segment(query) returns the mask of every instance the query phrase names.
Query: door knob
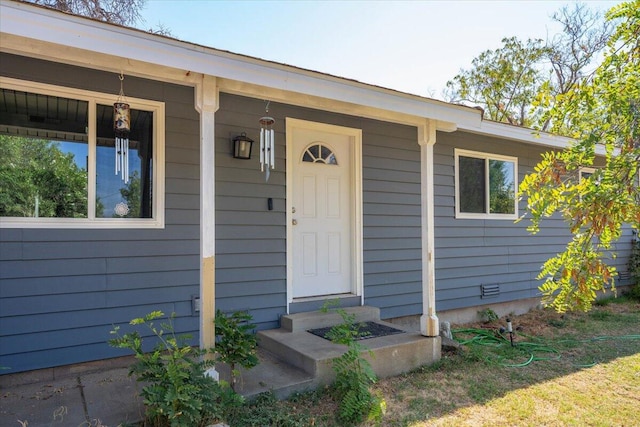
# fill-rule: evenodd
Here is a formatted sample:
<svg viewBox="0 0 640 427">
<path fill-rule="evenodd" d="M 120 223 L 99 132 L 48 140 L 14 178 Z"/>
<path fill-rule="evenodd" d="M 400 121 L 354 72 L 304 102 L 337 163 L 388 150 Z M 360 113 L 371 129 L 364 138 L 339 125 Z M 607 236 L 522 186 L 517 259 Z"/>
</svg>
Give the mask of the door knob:
<svg viewBox="0 0 640 427">
<path fill-rule="evenodd" d="M 292 219 L 292 225 L 295 225 L 293 226 L 297 225 L 297 220 L 296 219 Z"/>
</svg>

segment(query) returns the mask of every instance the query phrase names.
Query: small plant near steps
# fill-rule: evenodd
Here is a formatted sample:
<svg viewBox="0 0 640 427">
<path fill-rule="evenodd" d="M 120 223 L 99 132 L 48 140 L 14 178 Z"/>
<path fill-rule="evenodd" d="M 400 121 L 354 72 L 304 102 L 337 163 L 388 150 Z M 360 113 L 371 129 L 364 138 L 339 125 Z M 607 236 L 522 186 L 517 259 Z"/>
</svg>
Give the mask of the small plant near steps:
<svg viewBox="0 0 640 427">
<path fill-rule="evenodd" d="M 254 326 L 249 323 L 253 319 L 247 312 L 237 312 L 228 316 L 217 310 L 214 328 L 217 340 L 215 349 L 205 350 L 190 345 L 191 335 L 175 335 L 173 324 L 174 315 L 164 319 L 165 315 L 160 311 L 154 311 L 141 318 L 136 318 L 130 321 L 130 325 L 148 330 L 156 339 L 156 344 L 151 351 L 144 352 L 142 335 L 138 330 L 121 335 L 118 325 L 110 333 L 116 337 L 108 341 L 112 347 L 129 349 L 134 353 L 136 361 L 130 368 L 130 374 L 136 375 L 137 381 L 144 383 L 141 393 L 145 406 L 145 425 L 156 427 L 203 427 L 222 421 L 237 408 L 243 404 L 243 398 L 233 390 L 238 374 L 236 364 L 248 369 L 258 364 L 256 353 L 257 340 L 253 332 Z M 216 360 L 229 364 L 232 372 L 232 388 L 224 381 L 217 382 L 206 374 L 207 370 L 214 367 Z M 205 357 L 212 353 L 216 355 L 216 359 Z M 159 325 L 154 322 L 162 319 Z"/>
<path fill-rule="evenodd" d="M 339 403 L 338 418 L 344 423 L 350 425 L 357 425 L 365 419 L 372 421 L 380 421 L 386 412 L 386 402 L 382 397 L 371 393 L 370 386 L 376 382 L 377 378 L 370 364 L 361 354 L 367 349 L 357 341 L 362 336 L 359 325 L 355 322 L 355 314 L 348 314 L 344 309 L 337 309 L 338 314 L 342 317 L 343 323 L 335 326 L 328 332 L 327 336 L 333 343 L 347 345 L 347 351 L 341 356 L 332 360 L 332 367 L 336 374 L 336 379 L 333 385 L 336 399 Z M 321 310 L 328 311 L 329 307 L 326 303 Z"/>
<path fill-rule="evenodd" d="M 231 387 L 235 391 L 240 372 L 237 365 L 247 369 L 253 368 L 258 364 L 259 360 L 256 353 L 257 341 L 256 335 L 254 334 L 255 326 L 251 323 L 252 317 L 249 313 L 240 311 L 228 315 L 224 314 L 221 310 L 217 310 L 215 318 L 215 330 L 216 340 L 215 349 L 216 359 L 221 362 L 228 364 L 231 371 Z"/>
<path fill-rule="evenodd" d="M 213 366 L 215 361 L 205 358 L 206 350 L 191 346 L 189 335 L 176 335 L 173 326 L 173 315 L 158 325 L 154 322 L 166 316 L 160 311 L 153 311 L 144 317 L 131 320 L 130 325 L 147 329 L 156 337 L 156 344 L 150 352 L 144 352 L 142 335 L 137 331 L 121 335 L 117 326 L 110 333 L 116 337 L 108 341 L 112 347 L 129 349 L 134 353 L 136 361 L 130 368 L 130 375 L 135 374 L 138 381 L 144 384 L 141 393 L 145 406 L 145 425 L 157 427 L 204 427 L 223 420 L 229 410 L 242 404 L 242 398 L 231 390 L 227 383 L 218 382 L 206 375 L 206 371 Z"/>
</svg>

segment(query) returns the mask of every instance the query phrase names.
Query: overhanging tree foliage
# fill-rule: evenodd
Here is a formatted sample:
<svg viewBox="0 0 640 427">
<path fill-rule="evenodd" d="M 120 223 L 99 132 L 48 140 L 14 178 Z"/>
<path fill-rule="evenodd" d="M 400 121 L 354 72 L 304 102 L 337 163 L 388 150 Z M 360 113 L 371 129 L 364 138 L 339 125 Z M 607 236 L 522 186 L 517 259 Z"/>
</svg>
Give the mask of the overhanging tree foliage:
<svg viewBox="0 0 640 427">
<path fill-rule="evenodd" d="M 30 0 L 31 2 L 70 13 L 117 24 L 133 26 L 140 21 L 140 12 L 147 0 Z"/>
<path fill-rule="evenodd" d="M 544 117 L 550 106 L 552 100 L 558 95 L 565 94 L 592 72 L 591 63 L 606 48 L 613 26 L 611 21 L 604 20 L 601 13 L 588 9 L 584 4 L 576 3 L 572 9 L 566 6 L 554 14 L 552 19 L 562 26 L 562 31 L 547 41 L 546 50 L 546 60 L 550 67 L 550 77 L 543 85 L 537 96 L 545 99 L 546 103 L 540 103 L 538 98 L 532 101 L 534 116 L 534 126 L 544 131 L 548 130 L 550 122 L 548 117 Z M 542 113 L 543 117 L 535 116 L 535 113 Z M 565 130 L 556 128 L 556 132 L 562 132 Z M 543 104 L 545 108 L 540 108 Z"/>
<path fill-rule="evenodd" d="M 132 27 L 144 22 L 141 12 L 148 0 L 26 0 L 33 3 L 77 15 L 84 16 L 106 22 Z M 156 34 L 171 36 L 170 30 L 162 24 L 158 24 L 157 28 L 151 28 L 147 31 Z"/>
<path fill-rule="evenodd" d="M 567 93 L 577 83 L 592 71 L 591 65 L 605 47 L 611 32 L 611 24 L 603 19 L 601 14 L 588 8 L 582 4 L 576 4 L 571 8 L 565 7 L 553 15 L 552 19 L 562 26 L 562 31 L 545 41 L 531 39 L 523 42 L 514 37 L 504 38 L 502 47 L 495 50 L 487 50 L 474 59 L 470 69 L 461 71 L 454 79 L 448 82 L 445 96 L 447 100 L 474 106 L 480 106 L 486 119 L 528 127 L 538 127 L 546 131 L 550 124 L 544 117 L 555 95 Z M 545 102 L 540 102 L 541 95 Z"/>
<path fill-rule="evenodd" d="M 550 108 L 541 118 L 550 124 L 550 131 L 567 133 L 576 142 L 563 151 L 547 153 L 536 167 L 535 172 L 527 176 L 520 185 L 520 194 L 526 198 L 531 219 L 530 231 L 537 232 L 542 219 L 560 212 L 569 225 L 573 238 L 564 251 L 545 263 L 539 278 L 547 278 L 541 287 L 545 303 L 552 305 L 559 312 L 576 309 L 589 310 L 599 291 L 603 291 L 609 286 L 614 290 L 615 267 L 607 260 L 616 254 L 612 245 L 620 238 L 623 224 L 628 223 L 637 230 L 640 225 L 640 193 L 638 187 L 640 155 L 640 0 L 636 0 L 613 7 L 605 17 L 617 26 L 609 40 L 603 61 L 592 75 L 577 82 L 565 93 L 547 93 L 541 98 Z M 604 153 L 604 166 L 588 177 L 580 179 L 580 168 L 594 165 L 598 149 Z"/>
<path fill-rule="evenodd" d="M 462 70 L 452 81 L 446 82 L 450 101 L 482 106 L 485 118 L 496 121 L 505 122 L 520 126 L 527 126 L 531 124 L 528 115 L 532 101 L 535 97 L 544 79 L 541 69 L 538 65 L 546 53 L 546 49 L 543 45 L 541 40 L 529 40 L 524 44 L 515 37 L 502 39 L 503 47 L 495 50 L 487 50 L 474 59 L 470 70 Z"/>
</svg>

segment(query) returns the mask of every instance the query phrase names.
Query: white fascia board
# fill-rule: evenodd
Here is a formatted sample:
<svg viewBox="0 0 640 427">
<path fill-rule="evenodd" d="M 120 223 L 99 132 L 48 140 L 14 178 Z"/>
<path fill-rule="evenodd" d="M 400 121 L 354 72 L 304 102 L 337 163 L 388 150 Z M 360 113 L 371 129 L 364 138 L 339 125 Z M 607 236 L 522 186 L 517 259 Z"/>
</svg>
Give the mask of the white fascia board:
<svg viewBox="0 0 640 427">
<path fill-rule="evenodd" d="M 549 133 L 537 131 L 536 130 L 493 121 L 482 121 L 479 126 L 475 127 L 459 126 L 459 130 L 487 136 L 498 137 L 502 139 L 526 143 L 561 150 L 568 147 L 574 140 L 569 138 Z M 596 146 L 595 154 L 604 156 L 606 152 L 603 145 Z"/>
<path fill-rule="evenodd" d="M 419 118 L 427 118 L 457 125 L 463 123 L 468 127 L 478 127 L 481 123 L 480 113 L 468 107 L 459 106 L 320 73 L 213 49 L 152 34 L 142 31 L 104 23 L 23 3 L 0 0 L 0 31 L 4 33 L 73 48 L 160 65 L 173 68 L 282 90 L 415 116 Z"/>
<path fill-rule="evenodd" d="M 552 148 L 562 149 L 568 146 L 571 141 L 571 139 L 531 129 L 498 122 L 484 120 L 477 126 L 459 126 L 459 130 L 465 131 L 482 135 L 498 137 L 510 140 L 545 146 Z"/>
</svg>

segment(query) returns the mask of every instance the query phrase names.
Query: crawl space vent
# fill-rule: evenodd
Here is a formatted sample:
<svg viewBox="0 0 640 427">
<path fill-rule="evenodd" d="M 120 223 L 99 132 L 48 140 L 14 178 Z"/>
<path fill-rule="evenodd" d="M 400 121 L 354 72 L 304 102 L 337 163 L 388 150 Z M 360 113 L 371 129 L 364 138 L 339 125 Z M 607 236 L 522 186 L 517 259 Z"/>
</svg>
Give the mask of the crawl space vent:
<svg viewBox="0 0 640 427">
<path fill-rule="evenodd" d="M 485 299 L 486 298 L 493 298 L 498 296 L 500 292 L 500 289 L 499 284 L 482 284 L 481 287 L 481 298 Z"/>
</svg>

